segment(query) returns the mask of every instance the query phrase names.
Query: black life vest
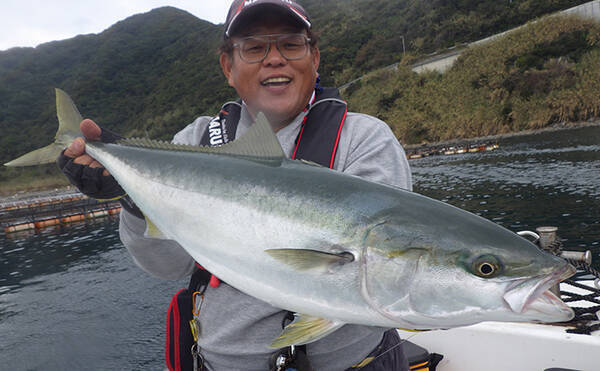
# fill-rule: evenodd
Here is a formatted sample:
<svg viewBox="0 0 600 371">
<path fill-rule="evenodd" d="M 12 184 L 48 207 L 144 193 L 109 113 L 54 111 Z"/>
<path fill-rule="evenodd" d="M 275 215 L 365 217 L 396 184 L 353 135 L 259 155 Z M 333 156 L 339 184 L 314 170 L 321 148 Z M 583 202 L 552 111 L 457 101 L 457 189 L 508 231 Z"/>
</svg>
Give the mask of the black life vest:
<svg viewBox="0 0 600 371">
<path fill-rule="evenodd" d="M 292 159 L 300 159 L 313 162 L 329 168 L 333 167 L 341 133 L 347 114 L 347 103 L 342 100 L 337 89 L 333 88 L 317 88 L 315 92 L 314 100 L 306 108 L 309 112 L 304 118 L 301 128 L 295 142 L 295 148 L 292 155 Z M 242 104 L 240 99 L 239 101 L 226 103 L 219 112 L 209 123 L 200 141 L 200 145 L 209 146 L 219 146 L 234 140 L 241 115 Z M 190 287 L 205 287 L 209 284 L 215 288 L 219 286 L 219 279 L 212 275 L 207 273 L 201 265 L 196 263 L 197 268 L 191 279 Z"/>
<path fill-rule="evenodd" d="M 341 133 L 347 113 L 347 103 L 340 98 L 338 90 L 334 88 L 324 88 L 316 90 L 315 99 L 307 108 L 309 112 L 304 119 L 299 134 L 295 141 L 296 145 L 291 159 L 301 159 L 314 162 L 326 167 L 333 168 L 334 162 Z M 236 102 L 230 102 L 224 105 L 217 116 L 211 120 L 199 144 L 207 146 L 217 146 L 222 145 L 234 139 L 240 119 L 242 106 L 240 99 Z"/>
</svg>

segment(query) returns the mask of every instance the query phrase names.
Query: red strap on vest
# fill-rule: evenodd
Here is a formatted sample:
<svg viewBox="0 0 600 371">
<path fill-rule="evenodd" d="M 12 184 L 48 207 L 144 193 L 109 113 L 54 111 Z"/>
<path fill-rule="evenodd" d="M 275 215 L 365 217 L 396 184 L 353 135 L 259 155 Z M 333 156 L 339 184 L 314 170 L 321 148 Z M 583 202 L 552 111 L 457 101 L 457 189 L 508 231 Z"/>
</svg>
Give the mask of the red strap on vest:
<svg viewBox="0 0 600 371">
<path fill-rule="evenodd" d="M 214 288 L 217 288 L 220 284 L 219 278 L 212 274 L 211 275 L 211 279 L 210 277 L 209 285 Z M 196 267 L 203 270 L 207 270 L 205 268 L 196 262 L 195 263 Z"/>
<path fill-rule="evenodd" d="M 180 317 L 179 306 L 177 300 L 172 300 L 168 309 L 167 326 L 166 333 L 167 335 L 166 339 L 167 343 L 165 348 L 166 352 L 165 356 L 167 367 L 170 371 L 180 371 L 182 370 L 180 362 L 180 346 L 179 342 L 180 324 Z M 169 353 L 171 348 L 175 351 L 173 356 L 174 364 L 170 363 L 171 358 Z M 173 339 L 174 344 L 171 346 L 169 334 L 174 334 Z M 186 289 L 182 289 L 175 296 L 176 296 Z M 172 312 L 173 318 L 168 317 Z M 171 328 L 171 321 L 173 324 L 173 328 Z"/>
<path fill-rule="evenodd" d="M 292 155 L 292 159 L 296 160 L 296 156 L 299 145 L 304 131 L 306 121 L 307 121 L 308 116 L 305 116 L 302 122 L 300 132 L 296 141 L 296 145 Z"/>
<path fill-rule="evenodd" d="M 347 107 L 346 109 L 339 127 L 338 132 L 335 143 L 333 152 L 332 153 L 330 164 L 329 168 L 333 169 L 333 167 L 337 150 L 343 126 L 344 125 L 347 114 Z"/>
</svg>

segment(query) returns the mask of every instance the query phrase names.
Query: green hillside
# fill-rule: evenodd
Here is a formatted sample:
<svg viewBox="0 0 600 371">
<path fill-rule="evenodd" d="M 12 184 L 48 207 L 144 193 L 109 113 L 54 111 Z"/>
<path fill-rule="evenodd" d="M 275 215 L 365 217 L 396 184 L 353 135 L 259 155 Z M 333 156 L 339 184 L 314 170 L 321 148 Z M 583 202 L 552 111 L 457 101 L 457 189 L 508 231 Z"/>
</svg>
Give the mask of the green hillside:
<svg viewBox="0 0 600 371">
<path fill-rule="evenodd" d="M 176 8 L 165 7 L 127 18 L 99 34 L 85 35 L 66 40 L 47 43 L 35 48 L 16 48 L 0 52 L 0 163 L 48 143 L 56 129 L 53 87 L 60 87 L 70 94 L 84 116 L 92 118 L 104 126 L 124 134 L 167 139 L 199 115 L 213 115 L 224 102 L 235 97 L 235 92 L 227 85 L 218 65 L 217 49 L 222 37 L 222 25 L 213 25 Z M 547 0 L 500 1 L 494 0 L 469 1 L 415 0 L 346 0 L 342 2 L 303 0 L 321 37 L 321 72 L 324 85 L 338 86 L 375 69 L 404 59 L 405 63 L 436 50 L 479 39 L 512 28 L 544 14 L 578 5 L 585 1 Z M 42 175 L 53 174 L 62 181 L 61 176 L 51 166 L 41 169 L 0 169 L 0 191 L 10 191 Z M 351 102 L 361 95 L 357 91 Z M 362 108 L 359 101 L 353 109 Z M 406 51 L 404 55 L 402 44 L 404 39 Z M 48 187 L 53 181 L 41 185 Z"/>
<path fill-rule="evenodd" d="M 380 117 L 388 122 L 399 139 L 406 144 L 428 143 L 451 139 L 477 137 L 536 129 L 558 124 L 562 125 L 600 117 L 600 24 L 575 17 L 549 17 L 518 30 L 494 42 L 473 48 L 462 54 L 450 70 L 442 74 L 434 72 L 417 75 L 406 66 L 401 66 L 397 71 L 387 70 L 374 73 L 344 91 L 344 95 L 353 109 Z"/>
</svg>

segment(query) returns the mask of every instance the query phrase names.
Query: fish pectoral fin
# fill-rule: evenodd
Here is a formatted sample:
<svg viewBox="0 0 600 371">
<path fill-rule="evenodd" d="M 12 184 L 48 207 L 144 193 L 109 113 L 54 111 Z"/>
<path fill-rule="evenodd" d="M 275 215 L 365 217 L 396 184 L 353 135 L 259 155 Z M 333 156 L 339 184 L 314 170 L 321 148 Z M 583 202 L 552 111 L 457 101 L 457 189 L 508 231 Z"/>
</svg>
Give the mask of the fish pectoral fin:
<svg viewBox="0 0 600 371">
<path fill-rule="evenodd" d="M 348 252 L 336 253 L 328 253 L 316 250 L 302 249 L 268 249 L 264 251 L 278 261 L 290 266 L 299 271 L 315 269 L 327 269 L 333 266 L 346 264 L 354 261 L 354 255 Z"/>
<path fill-rule="evenodd" d="M 164 235 L 153 222 L 144 215 L 144 216 L 146 223 L 146 229 L 144 235 L 145 238 L 163 239 L 163 240 L 168 239 L 168 238 L 164 236 Z"/>
<path fill-rule="evenodd" d="M 281 348 L 293 345 L 301 345 L 316 341 L 324 337 L 343 326 L 344 322 L 334 321 L 314 316 L 299 314 L 295 314 L 296 317 L 294 321 L 285 327 L 283 331 L 278 338 L 276 338 L 270 346 L 270 348 Z"/>
</svg>

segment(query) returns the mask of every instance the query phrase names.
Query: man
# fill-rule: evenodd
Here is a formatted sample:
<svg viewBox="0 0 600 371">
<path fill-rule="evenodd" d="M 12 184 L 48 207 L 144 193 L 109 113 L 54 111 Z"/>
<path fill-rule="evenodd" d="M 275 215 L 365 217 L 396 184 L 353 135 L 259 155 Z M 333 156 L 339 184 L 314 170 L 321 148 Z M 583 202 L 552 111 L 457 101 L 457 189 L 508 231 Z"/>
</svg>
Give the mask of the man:
<svg viewBox="0 0 600 371">
<path fill-rule="evenodd" d="M 217 145 L 243 136 L 259 112 L 263 112 L 271 124 L 284 151 L 291 158 L 314 158 L 317 151 L 325 153 L 323 162 L 335 170 L 411 190 L 411 176 L 404 152 L 386 123 L 369 116 L 345 111 L 344 103 L 330 90 L 322 90 L 318 85 L 319 52 L 308 14 L 299 4 L 289 0 L 261 0 L 249 1 L 235 0 L 231 6 L 225 25 L 224 41 L 221 48 L 220 63 L 227 81 L 238 93 L 241 101 L 225 105 L 218 117 L 200 117 L 174 136 L 174 142 L 192 145 Z M 202 328 L 198 345 L 206 366 L 215 370 L 267 370 L 274 351 L 267 346 L 280 334 L 287 312 L 244 294 L 225 283 L 213 279 L 207 290 L 198 318 Z M 346 325 L 324 338 L 306 346 L 306 355 L 314 370 L 344 370 L 349 368 L 367 370 L 401 370 L 408 369 L 396 332 L 378 328 L 354 325 Z M 149 273 L 165 279 L 179 279 L 190 276 L 196 269 L 194 260 L 174 241 L 157 240 L 144 237 L 145 221 L 137 215 L 134 205 L 125 204 L 121 214 L 120 237 L 137 264 Z M 84 153 L 84 142 L 78 139 L 67 148 L 59 161 L 61 167 L 74 183 L 96 198 L 119 195 L 118 186 L 96 161 Z M 84 120 L 80 126 L 88 139 L 105 139 L 111 136 L 90 120 Z"/>
</svg>

